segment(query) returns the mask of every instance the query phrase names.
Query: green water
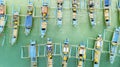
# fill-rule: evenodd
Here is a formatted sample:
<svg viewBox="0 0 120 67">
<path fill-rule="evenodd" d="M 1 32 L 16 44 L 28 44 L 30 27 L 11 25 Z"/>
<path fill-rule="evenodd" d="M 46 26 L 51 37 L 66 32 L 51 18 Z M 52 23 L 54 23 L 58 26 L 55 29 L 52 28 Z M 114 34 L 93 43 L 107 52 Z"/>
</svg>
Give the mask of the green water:
<svg viewBox="0 0 120 67">
<path fill-rule="evenodd" d="M 97 26 L 96 24 L 95 28 L 91 28 L 90 22 L 89 22 L 87 10 L 85 8 L 88 6 L 84 6 L 83 1 L 85 0 L 80 0 L 82 4 L 79 7 L 78 16 L 77 16 L 79 20 L 77 21 L 79 22 L 77 27 L 76 28 L 72 26 L 72 19 L 71 9 L 69 9 L 71 5 L 71 0 L 65 0 L 63 6 L 63 24 L 61 28 L 58 27 L 56 23 L 56 13 L 55 15 L 56 9 L 56 4 L 57 6 L 56 0 L 49 0 L 49 19 L 47 32 L 45 38 L 41 39 L 40 36 L 40 18 L 34 18 L 34 20 L 32 30 L 29 36 L 25 36 L 24 31 L 24 26 L 25 17 L 20 17 L 20 25 L 18 39 L 16 43 L 12 46 L 10 44 L 12 32 L 11 22 L 12 18 L 11 16 L 8 16 L 8 18 L 6 26 L 4 31 L 0 36 L 0 43 L 1 45 L 4 37 L 5 35 L 5 42 L 3 46 L 0 46 L 0 67 L 30 67 L 30 59 L 21 59 L 20 51 L 21 47 L 21 46 L 25 46 L 29 45 L 30 40 L 36 40 L 37 44 L 41 44 L 46 43 L 46 38 L 51 37 L 54 43 L 58 43 L 62 42 L 63 43 L 66 38 L 69 38 L 70 42 L 70 45 L 77 45 L 82 41 L 86 41 L 89 37 L 96 38 L 99 33 L 102 34 L 103 34 L 104 28 L 106 27 L 104 21 L 103 15 L 103 11 L 104 10 L 100 9 L 100 0 L 95 0 L 96 4 L 99 4 L 97 5 L 96 6 L 96 18 Z M 12 12 L 12 7 L 14 3 L 15 11 L 20 5 L 21 9 L 20 14 L 25 15 L 26 13 L 26 8 L 28 3 L 27 0 L 6 0 L 7 8 L 7 14 L 11 14 Z M 109 59 L 109 54 L 107 53 L 102 53 L 100 61 L 100 67 L 119 67 L 120 65 L 120 57 L 116 57 L 115 60 L 116 61 L 112 64 L 110 64 Z M 113 31 L 113 27 L 119 26 L 120 23 L 118 21 L 118 12 L 116 7 L 117 1 L 118 0 L 110 0 L 112 1 L 111 6 L 111 22 L 112 28 L 109 29 Z M 53 66 L 56 67 L 61 67 L 62 59 L 60 56 L 54 56 L 53 60 Z M 33 0 L 35 1 L 34 4 L 36 7 L 36 16 L 40 16 L 40 12 L 41 12 L 40 8 L 42 5 L 42 4 L 41 0 Z M 46 67 L 47 65 L 46 57 L 38 58 L 38 67 Z M 68 67 L 77 67 L 77 59 L 75 58 L 70 58 L 68 61 Z M 85 67 L 93 67 L 93 62 L 91 61 L 86 61 L 85 63 Z M 111 40 L 112 36 L 112 33 L 106 32 L 106 40 Z M 89 40 L 88 48 L 93 48 L 94 46 L 94 40 Z M 104 43 L 103 49 L 104 51 L 108 51 L 108 43 Z M 91 59 L 91 51 L 89 50 L 87 50 L 87 59 Z M 72 55 L 75 55 L 75 50 L 73 47 Z M 84 9 L 79 9 L 82 7 Z M 59 53 L 59 49 L 57 49 L 58 51 Z M 85 5 L 87 5 L 86 3 Z M 87 0 L 86 1 L 87 3 Z M 42 50 L 41 51 L 42 53 Z M 27 52 L 26 53 L 27 55 Z"/>
</svg>

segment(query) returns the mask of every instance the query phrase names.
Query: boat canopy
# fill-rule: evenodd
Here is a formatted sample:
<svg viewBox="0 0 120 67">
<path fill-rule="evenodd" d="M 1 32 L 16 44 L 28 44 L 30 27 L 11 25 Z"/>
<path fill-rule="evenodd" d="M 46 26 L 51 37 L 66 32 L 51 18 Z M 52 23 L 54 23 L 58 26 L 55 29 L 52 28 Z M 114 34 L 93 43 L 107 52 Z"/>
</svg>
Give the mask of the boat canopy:
<svg viewBox="0 0 120 67">
<path fill-rule="evenodd" d="M 25 27 L 31 27 L 32 25 L 32 16 L 28 15 L 26 18 Z"/>
</svg>

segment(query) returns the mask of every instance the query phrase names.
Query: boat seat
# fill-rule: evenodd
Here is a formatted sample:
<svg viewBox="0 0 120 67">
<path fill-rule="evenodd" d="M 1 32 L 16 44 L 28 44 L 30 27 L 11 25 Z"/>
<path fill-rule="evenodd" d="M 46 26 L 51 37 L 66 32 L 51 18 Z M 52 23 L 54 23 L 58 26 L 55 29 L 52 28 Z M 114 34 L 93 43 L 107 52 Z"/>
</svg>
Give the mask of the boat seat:
<svg viewBox="0 0 120 67">
<path fill-rule="evenodd" d="M 75 19 L 77 15 L 77 14 L 73 12 L 73 18 Z"/>
<path fill-rule="evenodd" d="M 5 12 L 5 6 L 1 5 L 0 6 L 0 14 L 4 14 Z"/>
<path fill-rule="evenodd" d="M 78 66 L 82 66 L 82 61 L 79 61 Z"/>
<path fill-rule="evenodd" d="M 62 11 L 60 10 L 58 10 L 57 14 L 57 18 L 62 18 Z"/>
<path fill-rule="evenodd" d="M 47 14 L 48 12 L 48 7 L 47 6 L 43 6 L 42 9 L 42 14 Z"/>
<path fill-rule="evenodd" d="M 90 18 L 94 18 L 94 14 L 92 13 L 89 14 Z"/>
<path fill-rule="evenodd" d="M 31 67 L 37 67 L 37 62 L 31 62 Z"/>
<path fill-rule="evenodd" d="M 14 15 L 13 18 L 13 20 L 14 22 L 19 20 L 19 19 L 18 15 Z"/>
<path fill-rule="evenodd" d="M 42 22 L 42 28 L 47 28 L 47 22 Z"/>
<path fill-rule="evenodd" d="M 17 29 L 13 29 L 13 34 L 16 38 L 17 36 L 18 30 Z"/>
<path fill-rule="evenodd" d="M 14 22 L 14 26 L 15 25 L 19 26 L 19 23 L 18 22 Z"/>
<path fill-rule="evenodd" d="M 57 0 L 58 3 L 63 3 L 63 0 Z"/>
<path fill-rule="evenodd" d="M 1 19 L 0 20 L 0 26 L 3 26 L 5 21 Z"/>
<path fill-rule="evenodd" d="M 106 16 L 105 19 L 106 21 L 109 20 L 109 16 Z"/>
<path fill-rule="evenodd" d="M 69 47 L 64 47 L 63 50 L 63 52 L 68 53 L 69 51 Z"/>
</svg>

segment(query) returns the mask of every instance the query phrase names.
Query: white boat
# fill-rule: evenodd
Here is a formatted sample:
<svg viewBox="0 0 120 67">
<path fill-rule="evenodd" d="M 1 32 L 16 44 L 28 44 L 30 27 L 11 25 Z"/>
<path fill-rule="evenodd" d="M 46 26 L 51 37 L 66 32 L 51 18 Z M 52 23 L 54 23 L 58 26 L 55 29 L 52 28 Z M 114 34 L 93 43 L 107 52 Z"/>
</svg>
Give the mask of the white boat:
<svg viewBox="0 0 120 67">
<path fill-rule="evenodd" d="M 69 41 L 70 40 L 66 39 L 63 46 L 63 56 L 62 67 L 67 67 L 67 63 L 69 54 L 70 49 L 69 51 Z"/>
<path fill-rule="evenodd" d="M 12 33 L 13 31 L 12 36 L 11 42 L 12 46 L 16 41 L 18 36 L 19 22 L 19 12 L 16 12 L 16 10 L 13 14 L 13 26 Z"/>
</svg>

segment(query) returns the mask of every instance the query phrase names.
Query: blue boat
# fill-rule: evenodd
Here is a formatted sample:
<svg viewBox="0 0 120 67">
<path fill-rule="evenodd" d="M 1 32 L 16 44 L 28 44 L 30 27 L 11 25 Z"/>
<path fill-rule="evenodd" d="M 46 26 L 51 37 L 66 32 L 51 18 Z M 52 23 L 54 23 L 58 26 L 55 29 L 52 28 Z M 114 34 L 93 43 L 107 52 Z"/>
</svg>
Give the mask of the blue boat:
<svg viewBox="0 0 120 67">
<path fill-rule="evenodd" d="M 32 21 L 33 9 L 33 4 L 31 3 L 29 3 L 27 11 L 27 14 L 25 24 L 25 33 L 27 36 L 30 32 L 32 27 Z"/>
<path fill-rule="evenodd" d="M 31 41 L 31 43 L 29 49 L 29 53 L 31 60 L 31 67 L 37 67 L 37 62 L 36 49 L 36 42 L 35 41 Z"/>
<path fill-rule="evenodd" d="M 7 19 L 6 14 L 6 6 L 4 2 L 4 1 L 1 0 L 0 3 L 0 33 L 2 33 L 4 29 Z"/>
<path fill-rule="evenodd" d="M 113 34 L 112 43 L 112 45 L 117 45 L 118 43 L 119 38 L 120 34 L 120 28 L 116 28 Z"/>
<path fill-rule="evenodd" d="M 114 61 L 116 56 L 115 56 L 117 53 L 118 42 L 120 34 L 120 28 L 116 28 L 113 34 L 112 41 L 112 43 L 110 47 L 110 62 L 112 65 Z"/>
<path fill-rule="evenodd" d="M 28 15 L 27 17 L 26 15 L 26 19 L 25 28 L 25 32 L 27 36 L 30 32 L 32 25 L 32 16 Z"/>
</svg>

